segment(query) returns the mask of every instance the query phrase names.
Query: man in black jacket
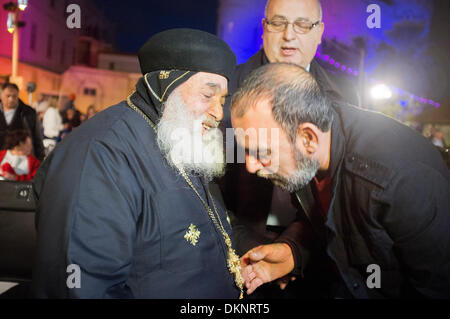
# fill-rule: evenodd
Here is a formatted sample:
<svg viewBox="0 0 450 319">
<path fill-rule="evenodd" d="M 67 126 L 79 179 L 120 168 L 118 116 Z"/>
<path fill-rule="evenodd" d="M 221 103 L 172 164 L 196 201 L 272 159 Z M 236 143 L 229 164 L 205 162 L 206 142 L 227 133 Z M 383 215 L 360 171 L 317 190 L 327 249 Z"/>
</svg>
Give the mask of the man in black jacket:
<svg viewBox="0 0 450 319">
<path fill-rule="evenodd" d="M 33 147 L 33 153 L 41 162 L 44 158 L 44 148 L 42 140 L 41 128 L 36 113 L 36 111 L 29 106 L 23 103 L 18 97 L 19 90 L 16 84 L 11 83 L 7 83 L 2 86 L 1 99 L 0 126 L 0 150 L 3 146 L 5 137 L 8 131 L 15 130 L 19 130 L 23 129 L 29 131 L 32 139 Z"/>
<path fill-rule="evenodd" d="M 310 262 L 316 255 L 326 255 L 328 271 L 324 266 L 322 276 L 328 278 L 328 297 L 353 298 L 399 298 L 408 297 L 450 298 L 450 173 L 437 150 L 420 134 L 396 121 L 377 113 L 362 110 L 344 103 L 329 102 L 314 79 L 302 68 L 287 64 L 271 64 L 262 67 L 252 73 L 238 92 L 233 96 L 232 119 L 234 128 L 246 131 L 247 136 L 236 133 L 237 143 L 245 148 L 247 169 L 295 194 L 301 207 L 296 220 L 274 243 L 255 248 L 242 257 L 243 273 L 249 294 L 262 284 L 292 273 L 306 276 Z M 270 130 L 264 143 L 259 129 Z M 312 185 L 310 194 L 305 193 L 307 183 Z M 248 129 L 257 131 L 254 135 L 248 134 Z"/>
<path fill-rule="evenodd" d="M 269 0 L 266 5 L 265 18 L 262 22 L 264 30 L 263 37 L 263 48 L 259 51 L 245 63 L 238 66 L 230 83 L 230 93 L 234 93 L 242 84 L 246 78 L 252 71 L 265 64 L 277 62 L 286 62 L 295 64 L 303 67 L 316 79 L 322 90 L 334 100 L 339 100 L 358 105 L 358 99 L 356 91 L 352 83 L 344 78 L 327 72 L 314 59 L 318 46 L 321 42 L 324 26 L 322 19 L 322 10 L 319 0 Z M 235 159 L 235 164 L 228 164 L 226 174 L 221 183 L 222 192 L 228 210 L 234 213 L 232 220 L 238 254 L 242 255 L 252 248 L 262 244 L 270 243 L 279 236 L 295 217 L 296 208 L 291 202 L 291 195 L 268 181 L 248 173 L 245 168 L 245 164 L 239 163 Z M 230 114 L 229 106 L 224 108 L 224 126 L 231 129 Z M 226 147 L 234 147 L 233 144 Z"/>
</svg>

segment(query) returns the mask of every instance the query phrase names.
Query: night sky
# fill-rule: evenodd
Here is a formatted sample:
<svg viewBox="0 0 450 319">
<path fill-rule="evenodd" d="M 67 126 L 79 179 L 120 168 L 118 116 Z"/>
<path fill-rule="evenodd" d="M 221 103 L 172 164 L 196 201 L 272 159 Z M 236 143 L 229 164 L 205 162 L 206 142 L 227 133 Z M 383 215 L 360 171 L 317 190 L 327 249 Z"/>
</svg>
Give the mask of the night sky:
<svg viewBox="0 0 450 319">
<path fill-rule="evenodd" d="M 152 35 L 156 33 L 170 28 L 181 27 L 187 27 L 199 29 L 216 34 L 216 25 L 218 5 L 219 0 L 144 0 L 94 0 L 98 6 L 115 25 L 115 45 L 118 51 L 129 53 L 136 53 L 145 41 Z"/>
</svg>

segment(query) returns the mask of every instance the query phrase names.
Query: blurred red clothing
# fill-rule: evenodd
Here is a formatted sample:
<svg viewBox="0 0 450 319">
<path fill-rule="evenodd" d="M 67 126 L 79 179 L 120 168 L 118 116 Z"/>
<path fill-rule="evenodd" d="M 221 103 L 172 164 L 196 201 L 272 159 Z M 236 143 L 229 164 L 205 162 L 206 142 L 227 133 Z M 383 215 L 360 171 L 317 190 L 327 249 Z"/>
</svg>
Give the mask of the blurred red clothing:
<svg viewBox="0 0 450 319">
<path fill-rule="evenodd" d="M 1 169 L 5 172 L 7 172 L 15 176 L 17 181 L 29 181 L 33 179 L 40 164 L 40 162 L 37 158 L 32 155 L 28 155 L 27 157 L 28 163 L 28 172 L 29 173 L 18 175 L 10 163 L 4 163 L 1 165 Z M 0 153 L 0 163 L 2 162 L 7 152 L 7 150 L 1 150 Z"/>
</svg>

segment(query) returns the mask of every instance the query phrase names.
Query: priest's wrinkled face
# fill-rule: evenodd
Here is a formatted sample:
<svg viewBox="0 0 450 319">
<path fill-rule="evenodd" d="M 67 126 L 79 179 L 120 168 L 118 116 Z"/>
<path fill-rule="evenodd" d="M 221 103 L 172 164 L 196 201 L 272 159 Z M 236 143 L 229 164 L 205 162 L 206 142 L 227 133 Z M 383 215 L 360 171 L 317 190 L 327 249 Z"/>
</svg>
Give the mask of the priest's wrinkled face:
<svg viewBox="0 0 450 319">
<path fill-rule="evenodd" d="M 173 166 L 180 166 L 187 172 L 193 172 L 210 181 L 214 177 L 223 175 L 225 166 L 223 146 L 223 136 L 218 126 L 223 116 L 223 107 L 227 93 L 227 78 L 216 74 L 199 72 L 175 89 L 170 95 L 165 105 L 162 118 L 158 124 L 157 133 L 158 145 L 168 161 Z"/>
</svg>

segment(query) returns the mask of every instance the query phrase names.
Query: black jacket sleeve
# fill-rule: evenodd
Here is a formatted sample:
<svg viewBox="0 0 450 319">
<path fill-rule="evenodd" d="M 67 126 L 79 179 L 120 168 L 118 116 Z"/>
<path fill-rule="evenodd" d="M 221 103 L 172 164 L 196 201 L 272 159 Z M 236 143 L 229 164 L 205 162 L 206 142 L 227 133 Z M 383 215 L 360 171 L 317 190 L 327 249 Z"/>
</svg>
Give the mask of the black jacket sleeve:
<svg viewBox="0 0 450 319">
<path fill-rule="evenodd" d="M 285 243 L 290 246 L 294 259 L 294 269 L 292 272 L 293 275 L 298 275 L 304 278 L 304 271 L 310 259 L 311 252 L 315 243 L 314 234 L 312 227 L 306 217 L 301 213 L 296 221 L 292 222 L 287 228 L 275 241 L 277 243 Z"/>
<path fill-rule="evenodd" d="M 26 105 L 19 99 L 19 106 L 21 114 L 20 115 L 23 127 L 29 131 L 31 135 L 33 145 L 33 149 L 35 157 L 39 159 L 42 162 L 45 156 L 45 150 L 43 144 L 43 139 L 41 131 L 41 127 L 36 111 L 30 107 Z"/>
<path fill-rule="evenodd" d="M 34 128 L 32 132 L 33 136 L 33 146 L 35 154 L 36 157 L 41 161 L 44 159 L 45 155 L 45 150 L 43 144 L 43 139 L 41 131 L 41 126 L 39 120 L 37 116 L 35 116 L 34 124 Z"/>
</svg>

